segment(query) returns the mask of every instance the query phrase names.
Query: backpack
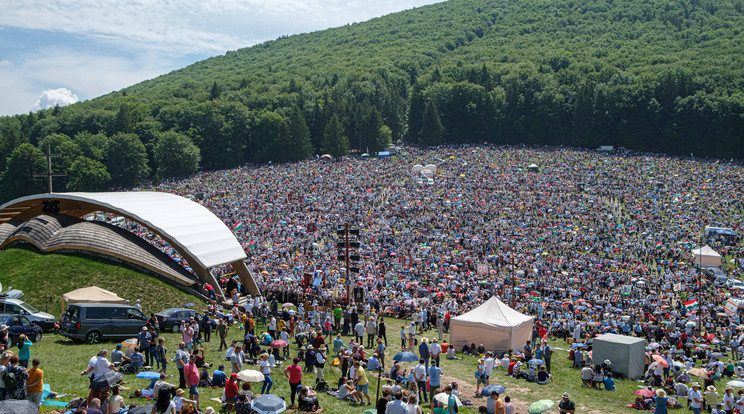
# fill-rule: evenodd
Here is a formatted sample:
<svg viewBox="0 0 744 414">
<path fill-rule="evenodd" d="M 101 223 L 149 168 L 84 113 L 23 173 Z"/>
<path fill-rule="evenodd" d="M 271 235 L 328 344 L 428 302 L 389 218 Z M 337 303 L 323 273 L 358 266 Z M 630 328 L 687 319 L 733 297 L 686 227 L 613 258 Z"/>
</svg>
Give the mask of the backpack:
<svg viewBox="0 0 744 414">
<path fill-rule="evenodd" d="M 316 385 L 315 390 L 315 391 L 320 392 L 324 392 L 328 389 L 328 385 L 325 381 L 321 381 Z"/>
<path fill-rule="evenodd" d="M 3 375 L 3 382 L 4 380 L 6 390 L 14 390 L 18 388 L 18 380 L 15 374 L 15 373 L 12 372 L 6 369 L 5 373 Z"/>
</svg>

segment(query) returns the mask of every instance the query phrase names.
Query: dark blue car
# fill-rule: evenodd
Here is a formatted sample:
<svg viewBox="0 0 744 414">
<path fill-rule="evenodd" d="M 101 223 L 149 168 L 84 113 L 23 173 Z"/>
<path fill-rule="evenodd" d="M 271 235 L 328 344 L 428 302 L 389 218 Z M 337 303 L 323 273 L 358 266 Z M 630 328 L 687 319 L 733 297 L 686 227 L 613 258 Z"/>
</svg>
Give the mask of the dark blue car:
<svg viewBox="0 0 744 414">
<path fill-rule="evenodd" d="M 2 314 L 0 317 L 0 325 L 4 325 L 8 326 L 9 338 L 9 343 L 13 343 L 17 342 L 18 338 L 21 334 L 25 334 L 34 344 L 40 341 L 42 337 L 42 329 L 41 327 L 30 322 L 29 319 L 21 315 Z"/>
</svg>

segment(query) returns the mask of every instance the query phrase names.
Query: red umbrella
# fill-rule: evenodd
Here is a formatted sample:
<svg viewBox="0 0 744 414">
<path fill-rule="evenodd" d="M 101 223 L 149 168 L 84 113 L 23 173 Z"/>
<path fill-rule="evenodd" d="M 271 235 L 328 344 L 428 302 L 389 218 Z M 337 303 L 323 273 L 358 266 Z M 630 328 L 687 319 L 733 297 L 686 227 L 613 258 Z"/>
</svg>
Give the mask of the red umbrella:
<svg viewBox="0 0 744 414">
<path fill-rule="evenodd" d="M 270 342 L 269 346 L 272 348 L 281 348 L 285 347 L 289 345 L 287 341 L 281 340 L 275 340 L 271 342 Z"/>
<path fill-rule="evenodd" d="M 632 393 L 632 395 L 641 396 L 646 398 L 650 398 L 654 396 L 655 396 L 655 392 L 651 390 L 647 389 L 639 389 Z"/>
<path fill-rule="evenodd" d="M 662 368 L 668 368 L 668 363 L 665 358 L 660 355 L 653 355 L 653 357 L 654 361 L 658 363 Z"/>
</svg>

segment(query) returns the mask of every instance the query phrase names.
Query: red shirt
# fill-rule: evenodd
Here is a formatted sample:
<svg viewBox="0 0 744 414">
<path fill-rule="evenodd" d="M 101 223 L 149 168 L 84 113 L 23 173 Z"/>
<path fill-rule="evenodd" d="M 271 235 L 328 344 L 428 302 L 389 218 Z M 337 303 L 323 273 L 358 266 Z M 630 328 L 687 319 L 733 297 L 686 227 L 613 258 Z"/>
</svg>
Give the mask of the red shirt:
<svg viewBox="0 0 744 414">
<path fill-rule="evenodd" d="M 287 367 L 287 371 L 289 375 L 289 382 L 293 383 L 297 383 L 301 382 L 302 376 L 302 368 L 296 364 L 292 364 Z"/>
<path fill-rule="evenodd" d="M 232 399 L 236 397 L 238 393 L 238 384 L 230 379 L 227 380 L 225 387 L 225 397 L 228 398 Z"/>
<path fill-rule="evenodd" d="M 200 378 L 199 371 L 197 367 L 194 363 L 189 363 L 184 366 L 184 377 L 186 378 L 189 385 L 198 385 Z"/>
</svg>

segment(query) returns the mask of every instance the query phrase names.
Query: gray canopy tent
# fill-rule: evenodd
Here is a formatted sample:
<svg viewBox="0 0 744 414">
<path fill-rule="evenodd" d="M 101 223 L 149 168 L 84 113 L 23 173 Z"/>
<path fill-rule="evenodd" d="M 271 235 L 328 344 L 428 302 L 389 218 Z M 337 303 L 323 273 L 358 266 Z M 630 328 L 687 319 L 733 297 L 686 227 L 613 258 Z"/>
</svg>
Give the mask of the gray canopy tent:
<svg viewBox="0 0 744 414">
<path fill-rule="evenodd" d="M 621 373 L 626 377 L 632 379 L 638 378 L 644 374 L 645 355 L 645 349 L 646 343 L 644 339 L 621 335 L 611 334 L 605 334 L 594 338 L 593 345 L 593 352 L 592 356 L 595 364 L 601 364 L 605 359 L 611 362 L 612 371 Z"/>
</svg>

